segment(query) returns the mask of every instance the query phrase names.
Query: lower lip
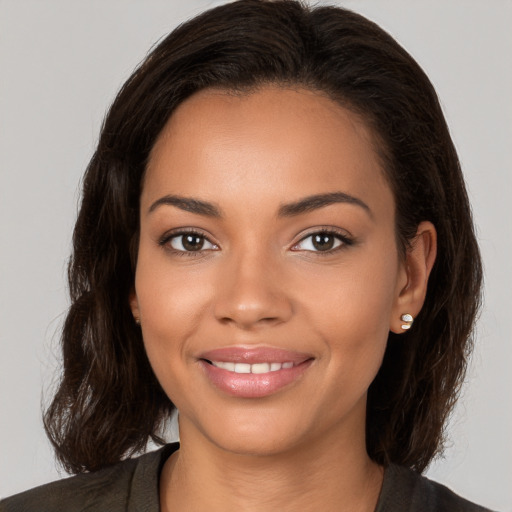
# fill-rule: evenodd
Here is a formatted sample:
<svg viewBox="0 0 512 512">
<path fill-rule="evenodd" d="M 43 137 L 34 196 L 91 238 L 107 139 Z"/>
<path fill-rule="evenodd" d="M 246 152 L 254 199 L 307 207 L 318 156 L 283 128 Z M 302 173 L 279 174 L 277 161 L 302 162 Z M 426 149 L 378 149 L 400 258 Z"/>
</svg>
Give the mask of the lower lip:
<svg viewBox="0 0 512 512">
<path fill-rule="evenodd" d="M 212 365 L 203 360 L 199 361 L 210 381 L 218 388 L 225 393 L 232 396 L 243 398 L 258 398 L 268 396 L 276 392 L 298 380 L 310 366 L 313 360 L 310 359 L 294 367 L 261 374 L 243 373 L 235 373 Z"/>
</svg>

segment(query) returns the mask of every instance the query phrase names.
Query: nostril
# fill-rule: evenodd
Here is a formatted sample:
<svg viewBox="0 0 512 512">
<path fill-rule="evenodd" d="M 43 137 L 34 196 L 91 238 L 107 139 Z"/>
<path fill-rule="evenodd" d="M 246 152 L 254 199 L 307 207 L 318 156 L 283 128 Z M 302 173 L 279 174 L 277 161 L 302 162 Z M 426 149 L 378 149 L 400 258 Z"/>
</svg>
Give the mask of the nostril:
<svg viewBox="0 0 512 512">
<path fill-rule="evenodd" d="M 292 305 L 287 294 L 281 290 L 272 290 L 272 284 L 266 283 L 264 279 L 239 281 L 236 285 L 223 287 L 215 299 L 214 313 L 217 320 L 224 325 L 233 325 L 245 330 L 258 326 L 279 324 L 290 319 L 293 315 Z"/>
</svg>

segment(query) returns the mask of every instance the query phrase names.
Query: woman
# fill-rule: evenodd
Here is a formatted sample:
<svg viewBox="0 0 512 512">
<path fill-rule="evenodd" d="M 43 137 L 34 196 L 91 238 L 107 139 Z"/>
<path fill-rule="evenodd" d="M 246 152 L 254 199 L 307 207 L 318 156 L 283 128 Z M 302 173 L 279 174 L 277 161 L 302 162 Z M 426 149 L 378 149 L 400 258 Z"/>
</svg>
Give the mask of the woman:
<svg viewBox="0 0 512 512">
<path fill-rule="evenodd" d="M 372 23 L 346 10 L 324 7 L 310 10 L 294 2 L 243 0 L 207 12 L 175 30 L 153 52 L 125 84 L 107 116 L 98 146 L 86 174 L 69 273 L 72 304 L 63 331 L 64 373 L 60 387 L 46 415 L 46 429 L 65 468 L 81 475 L 4 500 L 5 510 L 234 510 L 483 510 L 419 475 L 442 447 L 442 429 L 463 377 L 472 326 L 479 304 L 481 266 L 462 175 L 435 92 L 421 69 L 397 43 Z M 175 406 L 179 411 L 180 443 L 137 458 L 120 461 L 143 450 L 149 439 L 160 442 L 162 428 Z"/>
</svg>

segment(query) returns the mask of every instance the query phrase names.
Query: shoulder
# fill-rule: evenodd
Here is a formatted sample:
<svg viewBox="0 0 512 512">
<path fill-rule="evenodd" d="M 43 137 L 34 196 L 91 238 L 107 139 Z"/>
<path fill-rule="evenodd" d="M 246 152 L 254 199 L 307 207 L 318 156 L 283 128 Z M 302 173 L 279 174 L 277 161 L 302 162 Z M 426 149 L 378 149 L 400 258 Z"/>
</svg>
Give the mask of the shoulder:
<svg viewBox="0 0 512 512">
<path fill-rule="evenodd" d="M 459 496 L 445 486 L 429 479 L 408 468 L 392 465 L 386 469 L 381 496 L 376 512 L 475 512 L 490 512 L 490 511 Z"/>
<path fill-rule="evenodd" d="M 106 511 L 110 512 L 132 510 L 143 510 L 147 511 L 158 510 L 158 483 L 161 467 L 169 455 L 176 449 L 176 445 L 167 445 L 161 449 L 132 459 L 128 459 L 122 462 L 98 471 L 82 474 L 40 486 L 5 499 L 0 502 L 0 512 L 27 512 L 38 511 L 53 512 L 65 510 L 69 512 L 76 512 L 88 510 Z M 144 503 L 143 508 L 138 507 L 140 503 Z"/>
</svg>

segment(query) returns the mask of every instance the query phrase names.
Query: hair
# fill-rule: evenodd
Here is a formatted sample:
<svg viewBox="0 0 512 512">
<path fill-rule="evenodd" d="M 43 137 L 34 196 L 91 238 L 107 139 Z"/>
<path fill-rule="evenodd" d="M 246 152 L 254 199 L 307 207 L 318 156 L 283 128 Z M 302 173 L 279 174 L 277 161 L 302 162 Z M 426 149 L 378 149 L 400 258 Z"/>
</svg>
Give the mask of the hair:
<svg viewBox="0 0 512 512">
<path fill-rule="evenodd" d="M 366 438 L 368 455 L 380 465 L 401 464 L 422 472 L 443 447 L 445 423 L 461 388 L 472 344 L 472 329 L 480 303 L 482 269 L 468 199 L 459 163 L 435 90 L 418 64 L 392 37 L 368 19 L 340 7 L 310 7 L 294 0 L 241 0 L 209 10 L 176 28 L 153 49 L 122 87 L 105 118 L 98 145 L 84 176 L 82 201 L 73 235 L 73 250 L 68 270 L 71 303 L 62 332 L 63 372 L 57 392 L 44 417 L 46 431 L 64 468 L 71 473 L 96 470 L 144 450 L 149 440 L 163 444 L 161 433 L 174 407 L 158 383 L 146 356 L 140 328 L 133 321 L 128 299 L 134 286 L 139 230 L 139 199 L 148 156 L 159 134 L 177 106 L 198 91 L 211 87 L 244 93 L 269 84 L 308 88 L 322 93 L 361 116 L 376 136 L 386 175 L 395 198 L 397 244 L 402 255 L 407 250 L 421 221 L 432 221 L 438 233 L 438 255 L 430 276 L 425 303 L 411 330 L 401 335 L 390 333 L 382 366 L 368 392 Z"/>
</svg>

